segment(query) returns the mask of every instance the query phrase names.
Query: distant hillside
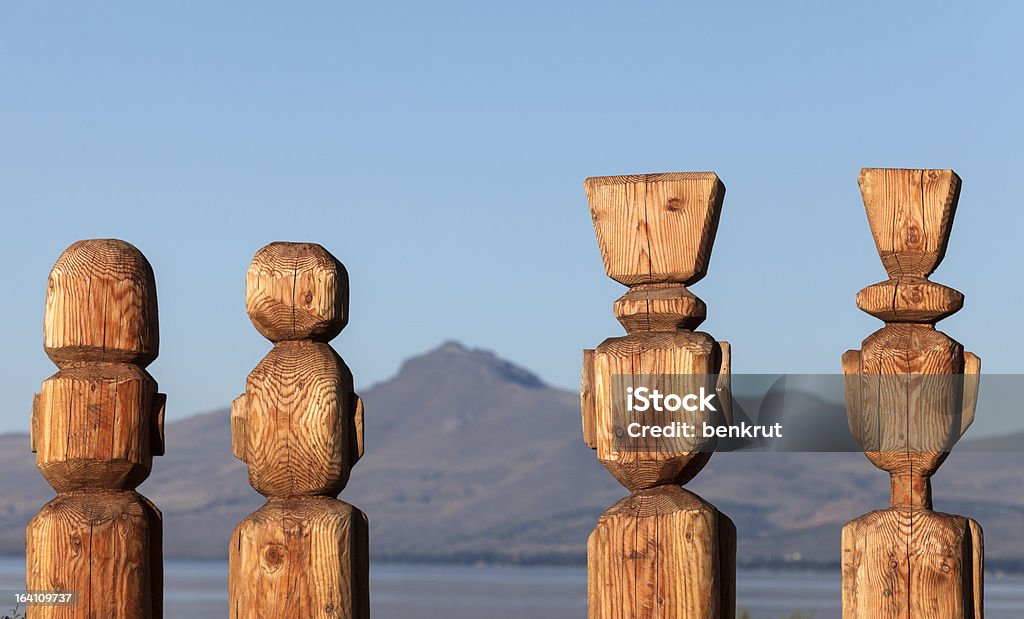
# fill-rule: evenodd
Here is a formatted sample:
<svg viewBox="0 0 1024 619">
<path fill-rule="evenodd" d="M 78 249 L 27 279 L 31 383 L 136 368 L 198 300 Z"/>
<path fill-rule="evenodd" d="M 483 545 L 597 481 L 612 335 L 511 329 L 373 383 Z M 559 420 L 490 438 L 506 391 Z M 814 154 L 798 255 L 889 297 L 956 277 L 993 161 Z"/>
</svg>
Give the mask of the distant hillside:
<svg viewBox="0 0 1024 619">
<path fill-rule="evenodd" d="M 601 512 L 625 494 L 581 440 L 577 394 L 545 385 L 537 376 L 491 354 L 450 343 L 407 361 L 395 377 L 366 391 L 366 452 L 341 498 L 362 508 L 371 518 L 371 553 L 379 559 L 434 561 L 583 561 L 586 538 Z M 739 527 L 739 561 L 747 565 L 793 561 L 838 564 L 840 526 L 852 517 L 887 505 L 888 478 L 857 453 L 737 453 L 719 453 L 689 486 L 730 515 Z M 247 484 L 244 465 L 231 457 L 228 410 L 224 409 L 167 424 L 167 456 L 156 459 L 153 475 L 140 489 L 164 511 L 166 556 L 224 558 L 232 527 L 263 501 Z M 935 480 L 936 509 L 975 516 L 985 528 L 989 566 L 1024 566 L 1024 453 L 953 453 Z M 0 490 L 7 499 L 0 507 L 0 554 L 23 552 L 25 523 L 53 494 L 35 468 L 25 435 L 0 436 Z"/>
</svg>

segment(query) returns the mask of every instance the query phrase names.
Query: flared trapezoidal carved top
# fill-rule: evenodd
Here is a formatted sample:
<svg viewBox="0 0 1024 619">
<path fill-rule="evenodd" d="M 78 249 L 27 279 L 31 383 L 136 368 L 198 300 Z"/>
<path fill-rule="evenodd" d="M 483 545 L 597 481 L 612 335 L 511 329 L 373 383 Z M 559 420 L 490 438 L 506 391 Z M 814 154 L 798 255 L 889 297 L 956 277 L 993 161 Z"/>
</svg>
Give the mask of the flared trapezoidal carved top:
<svg viewBox="0 0 1024 619">
<path fill-rule="evenodd" d="M 709 263 L 725 193 L 725 187 L 714 172 L 677 173 L 600 177 L 588 178 L 585 185 L 595 230 L 606 271 L 609 277 L 631 288 L 614 305 L 615 315 L 628 332 L 693 330 L 706 318 L 706 304 L 685 288 L 705 277 Z"/>
<path fill-rule="evenodd" d="M 865 288 L 857 296 L 857 304 L 860 309 L 886 322 L 934 323 L 958 311 L 963 306 L 963 295 L 954 289 L 928 281 L 927 277 L 935 270 L 945 255 L 961 185 L 960 178 L 951 170 L 876 169 L 866 168 L 860 172 L 859 182 L 869 222 L 879 255 L 890 279 Z"/>
<path fill-rule="evenodd" d="M 726 188 L 712 171 L 680 173 L 595 177 L 586 180 L 585 185 L 600 249 L 608 276 L 625 285 L 668 283 L 691 285 L 704 277 L 710 258 Z"/>
</svg>

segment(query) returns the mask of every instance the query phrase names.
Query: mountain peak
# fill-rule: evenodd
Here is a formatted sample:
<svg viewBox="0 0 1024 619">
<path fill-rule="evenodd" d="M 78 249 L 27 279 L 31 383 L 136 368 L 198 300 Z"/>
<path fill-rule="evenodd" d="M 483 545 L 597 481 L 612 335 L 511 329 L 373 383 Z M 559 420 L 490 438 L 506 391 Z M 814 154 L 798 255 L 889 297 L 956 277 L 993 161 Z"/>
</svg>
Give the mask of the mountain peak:
<svg viewBox="0 0 1024 619">
<path fill-rule="evenodd" d="M 478 348 L 470 348 L 455 340 L 447 340 L 437 347 L 420 355 L 410 358 L 403 363 L 397 375 L 390 381 L 432 377 L 435 381 L 440 373 L 461 380 L 472 380 L 487 383 L 497 380 L 530 389 L 539 389 L 547 386 L 536 374 L 498 356 L 491 351 Z"/>
<path fill-rule="evenodd" d="M 470 349 L 460 342 L 456 340 L 447 340 L 438 347 L 424 354 L 428 355 L 438 353 L 442 354 L 447 353 L 459 353 L 468 354 L 472 352 Z"/>
</svg>

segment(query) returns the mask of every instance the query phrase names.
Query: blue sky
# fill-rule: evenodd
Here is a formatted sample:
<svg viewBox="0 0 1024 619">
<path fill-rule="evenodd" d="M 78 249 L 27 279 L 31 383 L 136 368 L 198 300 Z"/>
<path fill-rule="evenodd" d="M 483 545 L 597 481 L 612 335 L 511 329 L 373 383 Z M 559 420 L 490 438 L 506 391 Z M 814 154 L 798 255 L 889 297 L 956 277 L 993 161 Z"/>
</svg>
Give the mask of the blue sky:
<svg viewBox="0 0 1024 619">
<path fill-rule="evenodd" d="M 244 377 L 269 347 L 244 314 L 244 272 L 255 250 L 271 240 L 319 241 L 348 266 L 352 281 L 352 323 L 334 343 L 364 387 L 394 374 L 403 359 L 451 339 L 492 350 L 565 387 L 578 385 L 579 350 L 621 333 L 610 304 L 625 289 L 604 276 L 581 186 L 587 175 L 715 169 L 729 188 L 708 277 L 693 288 L 710 308 L 705 330 L 733 343 L 736 372 L 836 372 L 840 355 L 882 324 L 854 307 L 855 291 L 885 277 L 869 233 L 855 179 L 860 167 L 953 167 L 965 181 L 947 260 L 932 279 L 966 292 L 965 308 L 941 327 L 981 356 L 986 372 L 1022 372 L 1022 209 L 1018 206 L 1024 155 L 1021 8 L 1009 2 L 967 6 L 908 2 L 809 3 L 355 3 L 351 4 L 177 3 L 160 6 L 113 3 L 7 3 L 0 11 L 0 191 L 5 300 L 0 313 L 7 330 L 0 363 L 0 431 L 26 429 L 32 393 L 54 369 L 40 347 L 46 273 L 64 247 L 80 238 L 115 236 L 143 249 L 157 271 L 163 349 L 150 370 L 168 394 L 171 419 L 226 404 L 243 389 Z"/>
</svg>

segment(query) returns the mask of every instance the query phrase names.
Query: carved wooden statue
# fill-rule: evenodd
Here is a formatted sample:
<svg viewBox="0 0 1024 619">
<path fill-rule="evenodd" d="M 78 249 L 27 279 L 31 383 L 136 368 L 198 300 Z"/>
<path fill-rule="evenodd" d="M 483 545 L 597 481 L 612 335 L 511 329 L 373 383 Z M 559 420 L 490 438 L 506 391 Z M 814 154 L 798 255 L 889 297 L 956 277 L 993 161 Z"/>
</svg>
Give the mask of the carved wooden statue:
<svg viewBox="0 0 1024 619">
<path fill-rule="evenodd" d="M 647 618 L 728 619 L 735 615 L 735 528 L 730 519 L 700 497 L 679 487 L 697 474 L 710 458 L 715 439 L 696 438 L 651 444 L 622 444 L 623 425 L 612 411 L 621 404 L 623 382 L 650 380 L 667 388 L 697 384 L 710 377 L 724 407 L 729 405 L 730 346 L 694 329 L 705 320 L 705 304 L 685 287 L 704 278 L 709 260 L 726 188 L 714 173 L 679 173 L 590 178 L 584 183 L 607 275 L 631 289 L 614 303 L 615 314 L 629 335 L 607 339 L 594 350 L 584 350 L 581 406 L 584 437 L 603 465 L 632 493 L 603 513 L 588 541 L 588 614 L 591 619 Z"/>
<path fill-rule="evenodd" d="M 871 462 L 891 475 L 891 506 L 850 521 L 843 529 L 843 619 L 980 619 L 982 615 L 983 542 L 980 525 L 968 517 L 932 512 L 930 479 L 974 417 L 981 360 L 934 326 L 937 321 L 958 311 L 964 302 L 962 293 L 927 280 L 944 256 L 959 196 L 960 178 L 951 170 L 863 169 L 859 181 L 871 230 L 889 279 L 858 292 L 857 307 L 887 323 L 863 342 L 861 350 L 850 350 L 842 357 L 849 425 Z"/>
<path fill-rule="evenodd" d="M 49 275 L 44 318 L 44 349 L 60 370 L 44 382 L 33 403 L 30 446 L 37 455 L 37 466 L 58 494 L 27 525 L 26 589 L 78 591 L 76 606 L 27 606 L 30 618 L 147 619 L 162 617 L 162 531 L 160 511 L 134 489 L 149 476 L 153 455 L 163 455 L 164 396 L 145 369 L 157 356 L 159 344 L 156 287 L 151 265 L 135 247 L 116 239 L 78 241 L 62 253 Z"/>
<path fill-rule="evenodd" d="M 275 346 L 247 378 L 245 393 L 234 401 L 231 414 L 233 455 L 247 463 L 250 485 L 269 500 L 234 530 L 229 553 L 230 616 L 234 619 L 361 619 L 369 616 L 368 585 L 368 533 L 366 516 L 356 508 L 335 498 L 347 483 L 350 470 L 363 453 L 362 403 L 353 392 L 352 373 L 328 343 L 346 326 L 348 317 L 348 282 L 345 267 L 322 246 L 304 243 L 272 243 L 258 251 L 246 273 L 246 307 L 253 324 Z"/>
</svg>

